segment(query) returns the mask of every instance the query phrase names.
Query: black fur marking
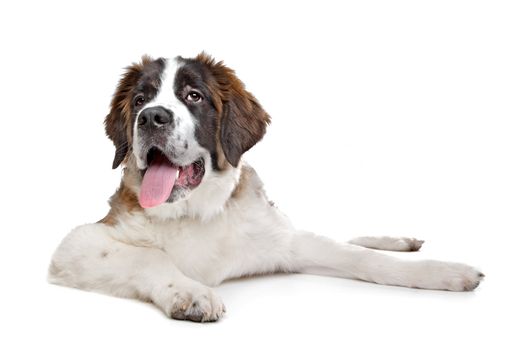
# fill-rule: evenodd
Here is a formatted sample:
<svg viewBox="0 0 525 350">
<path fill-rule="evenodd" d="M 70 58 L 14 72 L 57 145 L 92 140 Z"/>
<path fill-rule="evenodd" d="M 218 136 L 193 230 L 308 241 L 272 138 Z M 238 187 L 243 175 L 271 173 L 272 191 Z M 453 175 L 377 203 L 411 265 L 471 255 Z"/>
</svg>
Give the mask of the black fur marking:
<svg viewBox="0 0 525 350">
<path fill-rule="evenodd" d="M 195 136 L 198 142 L 201 146 L 209 151 L 212 157 L 212 166 L 215 171 L 219 170 L 217 159 L 217 143 L 218 113 L 213 104 L 211 98 L 211 93 L 208 89 L 206 82 L 207 79 L 213 79 L 207 68 L 201 63 L 193 60 L 181 59 L 182 65 L 177 71 L 174 84 L 175 95 L 180 101 L 186 105 L 192 115 L 197 119 L 198 123 L 195 132 Z M 189 89 L 197 89 L 202 95 L 202 100 L 198 103 L 192 103 L 186 100 L 186 95 Z"/>
</svg>

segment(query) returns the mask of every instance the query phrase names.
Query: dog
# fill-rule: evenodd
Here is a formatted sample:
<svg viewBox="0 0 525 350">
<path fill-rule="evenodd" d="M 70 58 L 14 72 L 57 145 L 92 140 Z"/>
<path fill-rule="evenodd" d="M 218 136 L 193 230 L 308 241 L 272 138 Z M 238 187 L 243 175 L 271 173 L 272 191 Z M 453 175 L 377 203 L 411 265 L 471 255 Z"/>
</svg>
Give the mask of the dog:
<svg viewBox="0 0 525 350">
<path fill-rule="evenodd" d="M 105 119 L 105 130 L 115 147 L 113 169 L 123 165 L 123 173 L 120 187 L 110 199 L 110 212 L 99 222 L 77 227 L 65 237 L 52 257 L 48 278 L 51 283 L 151 302 L 173 319 L 203 322 L 219 320 L 225 314 L 225 308 L 220 298 L 212 288 L 225 280 L 246 276 L 279 272 L 315 274 L 355 279 L 387 285 L 451 291 L 472 291 L 478 286 L 484 275 L 474 268 L 463 264 L 430 260 L 420 261 L 407 261 L 381 253 L 376 250 L 417 251 L 424 242 L 413 238 L 377 237 L 361 237 L 342 243 L 311 233 L 296 230 L 289 221 L 266 196 L 262 183 L 255 170 L 242 160 L 242 155 L 263 138 L 271 119 L 255 97 L 247 91 L 233 70 L 204 53 L 192 58 L 165 58 L 153 59 L 148 56 L 126 68 L 112 99 L 109 113 Z"/>
</svg>

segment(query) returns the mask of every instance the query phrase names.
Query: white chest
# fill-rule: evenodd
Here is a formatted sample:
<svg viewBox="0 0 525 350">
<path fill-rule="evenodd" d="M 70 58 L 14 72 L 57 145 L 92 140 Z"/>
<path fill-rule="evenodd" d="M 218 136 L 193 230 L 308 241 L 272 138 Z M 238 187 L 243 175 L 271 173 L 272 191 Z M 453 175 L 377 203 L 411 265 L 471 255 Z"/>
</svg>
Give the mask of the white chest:
<svg viewBox="0 0 525 350">
<path fill-rule="evenodd" d="M 183 219 L 161 225 L 157 224 L 146 227 L 148 231 L 154 232 L 156 244 L 167 253 L 178 268 L 187 276 L 208 285 L 217 285 L 226 279 L 233 278 L 243 275 L 247 271 L 264 273 L 273 269 L 273 264 L 287 259 L 286 253 L 290 234 L 290 224 L 272 208 L 260 207 L 256 210 L 227 210 L 215 218 L 207 222 L 191 219 Z M 272 266 L 266 266 L 271 262 Z"/>
</svg>

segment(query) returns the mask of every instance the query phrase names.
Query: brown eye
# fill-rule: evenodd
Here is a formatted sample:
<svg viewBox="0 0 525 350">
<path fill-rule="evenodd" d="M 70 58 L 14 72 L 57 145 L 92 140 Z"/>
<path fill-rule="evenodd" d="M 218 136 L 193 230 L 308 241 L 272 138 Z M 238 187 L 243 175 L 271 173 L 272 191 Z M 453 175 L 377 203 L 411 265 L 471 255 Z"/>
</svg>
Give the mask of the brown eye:
<svg viewBox="0 0 525 350">
<path fill-rule="evenodd" d="M 136 107 L 141 106 L 145 103 L 145 99 L 143 95 L 139 95 L 137 96 L 136 96 L 134 100 L 134 104 Z"/>
<path fill-rule="evenodd" d="M 194 103 L 199 102 L 202 100 L 202 96 L 196 91 L 190 91 L 186 97 L 186 101 L 187 100 Z"/>
</svg>

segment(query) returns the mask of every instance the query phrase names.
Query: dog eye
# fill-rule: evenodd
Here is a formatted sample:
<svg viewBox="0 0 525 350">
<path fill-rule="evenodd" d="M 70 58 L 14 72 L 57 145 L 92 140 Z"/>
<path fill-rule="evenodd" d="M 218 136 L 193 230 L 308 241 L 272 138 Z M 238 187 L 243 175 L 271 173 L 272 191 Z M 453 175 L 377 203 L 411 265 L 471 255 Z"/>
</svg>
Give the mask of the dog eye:
<svg viewBox="0 0 525 350">
<path fill-rule="evenodd" d="M 202 96 L 198 92 L 194 91 L 190 91 L 186 97 L 186 101 L 187 100 L 194 103 L 199 102 L 202 100 Z"/>
<path fill-rule="evenodd" d="M 145 99 L 143 95 L 139 95 L 137 96 L 136 96 L 134 100 L 134 104 L 136 107 L 141 106 L 145 103 Z"/>
</svg>

